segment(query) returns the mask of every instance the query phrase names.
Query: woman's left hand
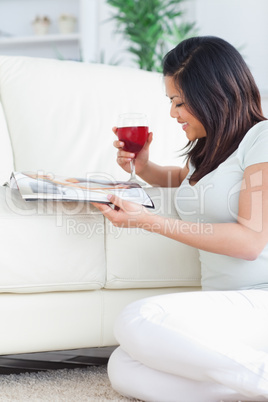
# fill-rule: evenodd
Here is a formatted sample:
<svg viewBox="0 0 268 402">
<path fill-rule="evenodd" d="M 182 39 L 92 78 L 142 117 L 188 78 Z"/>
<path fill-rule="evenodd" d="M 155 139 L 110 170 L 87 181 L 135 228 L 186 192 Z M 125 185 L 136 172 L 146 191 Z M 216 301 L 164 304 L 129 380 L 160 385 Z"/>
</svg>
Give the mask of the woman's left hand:
<svg viewBox="0 0 268 402">
<path fill-rule="evenodd" d="M 109 200 L 115 207 L 115 209 L 111 208 L 111 206 L 106 204 L 96 203 L 92 203 L 95 207 L 101 211 L 105 217 L 111 221 L 114 226 L 121 227 L 130 228 L 139 227 L 141 228 L 150 224 L 150 222 L 154 215 L 150 212 L 143 206 L 139 204 L 123 200 L 119 197 L 112 195 L 108 195 Z"/>
</svg>

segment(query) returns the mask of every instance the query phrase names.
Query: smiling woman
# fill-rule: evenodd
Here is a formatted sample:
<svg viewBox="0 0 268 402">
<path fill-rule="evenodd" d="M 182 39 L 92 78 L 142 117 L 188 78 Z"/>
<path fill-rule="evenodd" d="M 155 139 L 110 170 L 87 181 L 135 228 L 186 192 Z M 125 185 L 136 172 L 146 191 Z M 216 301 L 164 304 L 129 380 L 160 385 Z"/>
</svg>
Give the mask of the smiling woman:
<svg viewBox="0 0 268 402">
<path fill-rule="evenodd" d="M 151 184 L 177 187 L 175 202 L 181 221 L 156 215 L 141 207 L 109 195 L 109 200 L 118 208 L 96 205 L 114 225 L 122 227 L 139 227 L 197 248 L 200 256 L 202 276 L 202 289 L 208 292 L 169 295 L 143 300 L 127 307 L 118 318 L 115 330 L 120 347 L 112 356 L 109 365 L 109 374 L 113 387 L 123 394 L 148 401 L 207 402 L 241 399 L 249 401 L 263 401 L 268 399 L 268 167 L 268 122 L 262 112 L 259 92 L 252 75 L 242 57 L 234 47 L 222 39 L 214 37 L 197 37 L 183 41 L 164 57 L 164 72 L 167 96 L 171 99 L 171 116 L 181 124 L 189 140 L 185 167 L 161 167 L 149 161 L 149 148 L 152 141 L 152 132 L 136 159 L 137 174 Z M 126 170 L 133 155 L 123 150 L 124 143 L 115 140 L 114 144 L 118 151 L 117 162 Z"/>
<path fill-rule="evenodd" d="M 177 119 L 178 123 L 182 124 L 182 128 L 186 133 L 187 138 L 191 141 L 195 141 L 201 138 L 206 137 L 206 132 L 204 127 L 200 121 L 190 112 L 190 110 L 185 101 L 183 101 L 184 97 L 182 92 L 178 89 L 174 81 L 174 77 L 166 76 L 165 79 L 165 83 L 167 95 L 171 101 L 171 108 L 170 113 L 171 117 Z"/>
</svg>

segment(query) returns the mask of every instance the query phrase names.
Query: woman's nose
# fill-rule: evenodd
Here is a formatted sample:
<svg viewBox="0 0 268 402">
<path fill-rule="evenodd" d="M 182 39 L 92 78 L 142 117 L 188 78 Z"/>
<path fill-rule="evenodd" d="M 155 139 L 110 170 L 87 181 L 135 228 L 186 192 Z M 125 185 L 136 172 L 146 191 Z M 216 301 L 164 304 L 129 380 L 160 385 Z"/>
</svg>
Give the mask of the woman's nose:
<svg viewBox="0 0 268 402">
<path fill-rule="evenodd" d="M 170 115 L 172 118 L 176 118 L 178 117 L 178 113 L 177 113 L 175 105 L 172 103 L 170 109 Z"/>
</svg>

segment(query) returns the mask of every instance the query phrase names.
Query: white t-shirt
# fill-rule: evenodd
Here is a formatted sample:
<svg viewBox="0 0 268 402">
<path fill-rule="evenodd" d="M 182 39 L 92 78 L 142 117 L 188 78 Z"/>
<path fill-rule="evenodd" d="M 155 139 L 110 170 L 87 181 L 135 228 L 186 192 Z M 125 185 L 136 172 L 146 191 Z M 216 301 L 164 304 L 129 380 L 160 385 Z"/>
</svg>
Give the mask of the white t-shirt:
<svg viewBox="0 0 268 402">
<path fill-rule="evenodd" d="M 264 121 L 257 124 L 249 130 L 235 151 L 222 163 L 214 170 L 206 175 L 193 186 L 189 185 L 189 178 L 195 169 L 190 163 L 188 175 L 176 192 L 175 197 L 175 203 L 178 213 L 183 220 L 199 223 L 224 223 L 237 221 L 239 193 L 245 168 L 254 164 L 268 162 L 268 121 Z M 199 250 L 201 265 L 201 282 L 203 290 L 224 290 L 258 288 L 268 290 L 268 244 L 256 260 L 250 261 Z M 211 231 L 207 231 L 207 241 L 209 242 Z M 194 225 L 193 230 L 198 230 L 198 225 Z"/>
</svg>

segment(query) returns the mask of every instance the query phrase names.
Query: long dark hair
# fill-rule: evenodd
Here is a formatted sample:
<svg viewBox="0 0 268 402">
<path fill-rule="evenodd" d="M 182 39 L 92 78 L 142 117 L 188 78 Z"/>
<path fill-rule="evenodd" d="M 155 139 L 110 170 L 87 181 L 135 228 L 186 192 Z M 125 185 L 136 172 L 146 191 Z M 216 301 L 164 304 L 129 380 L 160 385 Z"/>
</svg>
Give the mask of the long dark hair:
<svg viewBox="0 0 268 402">
<path fill-rule="evenodd" d="M 239 144 L 249 129 L 258 122 L 266 120 L 262 112 L 260 94 L 254 79 L 248 67 L 239 52 L 230 44 L 224 40 L 216 37 L 206 36 L 202 37 L 195 37 L 185 40 L 178 45 L 165 56 L 163 62 L 163 75 L 173 77 L 175 85 L 182 94 L 186 107 L 202 124 L 206 131 L 206 137 L 201 138 L 194 142 L 189 142 L 187 146 L 188 150 L 186 154 L 195 168 L 190 181 L 194 182 L 199 180 L 205 175 L 213 170 L 237 149 Z"/>
</svg>

